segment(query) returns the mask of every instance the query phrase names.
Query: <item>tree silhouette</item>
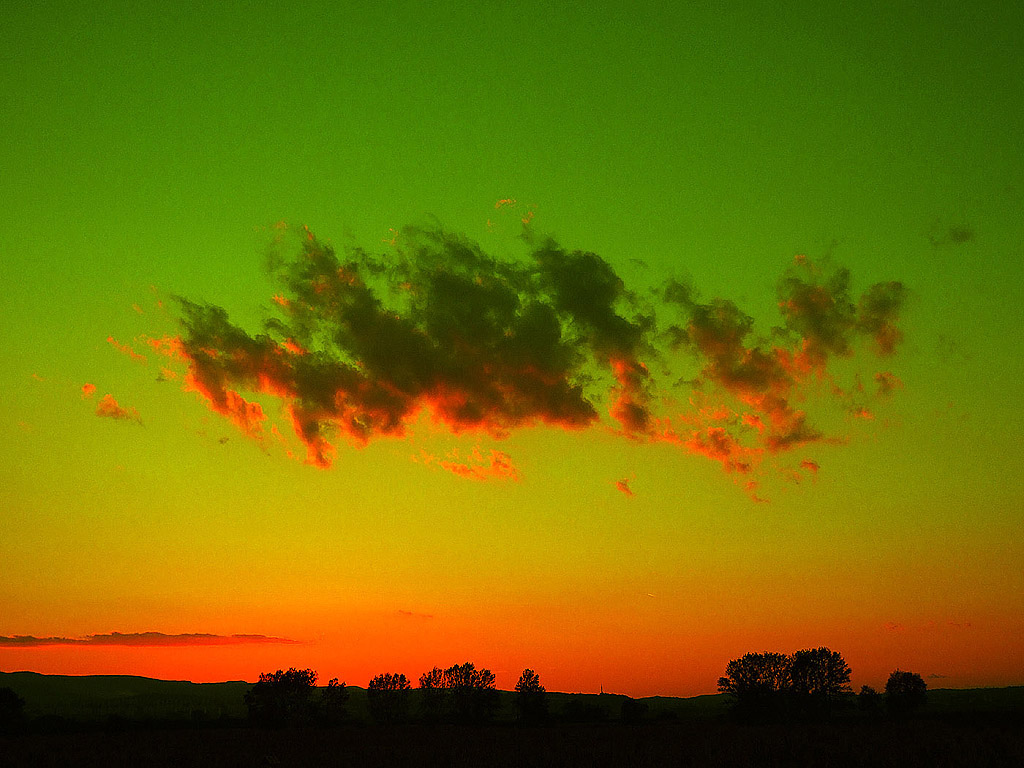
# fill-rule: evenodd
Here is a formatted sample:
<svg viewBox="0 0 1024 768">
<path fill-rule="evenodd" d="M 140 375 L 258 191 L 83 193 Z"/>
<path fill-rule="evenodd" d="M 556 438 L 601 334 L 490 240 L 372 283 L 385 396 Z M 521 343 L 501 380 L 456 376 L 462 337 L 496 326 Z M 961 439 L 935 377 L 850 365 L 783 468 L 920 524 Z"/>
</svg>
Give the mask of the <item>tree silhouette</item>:
<svg viewBox="0 0 1024 768">
<path fill-rule="evenodd" d="M 539 723 L 547 719 L 547 700 L 546 691 L 536 672 L 531 669 L 524 669 L 515 687 L 517 697 L 516 701 L 520 720 L 525 723 Z"/>
<path fill-rule="evenodd" d="M 791 656 L 775 652 L 749 653 L 728 663 L 725 676 L 718 680 L 718 690 L 734 697 L 734 712 L 741 717 L 779 716 L 794 713 L 805 716 L 829 716 L 833 705 L 845 695 L 852 693 L 849 685 L 851 670 L 840 653 L 825 647 L 797 651 Z"/>
<path fill-rule="evenodd" d="M 446 696 L 446 685 L 444 671 L 437 667 L 433 667 L 430 671 L 422 674 L 419 679 L 419 688 L 421 692 L 422 717 L 428 722 L 436 721 L 443 716 Z"/>
<path fill-rule="evenodd" d="M 805 714 L 819 714 L 827 716 L 831 711 L 832 706 L 841 696 L 852 692 L 849 685 L 851 670 L 839 652 L 823 647 L 801 650 L 792 655 L 790 667 L 790 689 L 797 708 Z"/>
<path fill-rule="evenodd" d="M 274 725 L 295 724 L 310 721 L 314 712 L 313 693 L 318 673 L 311 669 L 300 670 L 291 668 L 286 671 L 278 670 L 273 673 L 261 673 L 258 682 L 244 695 L 244 701 L 248 709 L 249 718 L 254 722 L 263 725 Z"/>
<path fill-rule="evenodd" d="M 434 720 L 446 717 L 462 722 L 484 722 L 490 719 L 497 704 L 498 697 L 493 673 L 485 669 L 477 670 L 471 662 L 455 665 L 443 671 L 436 667 L 420 676 L 423 712 L 426 720 Z"/>
<path fill-rule="evenodd" d="M 886 703 L 890 713 L 901 715 L 908 714 L 925 706 L 927 685 L 919 674 L 897 669 L 891 673 L 885 687 Z"/>
<path fill-rule="evenodd" d="M 491 671 L 484 669 L 477 670 L 472 663 L 467 662 L 461 665 L 455 665 L 444 672 L 451 694 L 452 708 L 455 718 L 462 722 L 484 722 L 490 719 L 497 704 L 497 691 L 495 685 L 495 676 Z"/>
<path fill-rule="evenodd" d="M 718 690 L 734 697 L 736 713 L 744 717 L 755 717 L 779 713 L 785 709 L 785 697 L 791 686 L 792 658 L 784 654 L 772 652 L 749 653 L 738 659 L 731 660 L 726 667 L 726 676 L 718 679 Z"/>
<path fill-rule="evenodd" d="M 369 711 L 374 720 L 385 723 L 401 722 L 407 717 L 410 683 L 404 674 L 383 673 L 371 679 L 367 687 L 367 698 Z"/>
<path fill-rule="evenodd" d="M 322 692 L 316 710 L 317 720 L 323 724 L 333 725 L 344 721 L 346 714 L 345 706 L 349 696 L 345 682 L 339 682 L 338 678 L 332 678 Z"/>
</svg>

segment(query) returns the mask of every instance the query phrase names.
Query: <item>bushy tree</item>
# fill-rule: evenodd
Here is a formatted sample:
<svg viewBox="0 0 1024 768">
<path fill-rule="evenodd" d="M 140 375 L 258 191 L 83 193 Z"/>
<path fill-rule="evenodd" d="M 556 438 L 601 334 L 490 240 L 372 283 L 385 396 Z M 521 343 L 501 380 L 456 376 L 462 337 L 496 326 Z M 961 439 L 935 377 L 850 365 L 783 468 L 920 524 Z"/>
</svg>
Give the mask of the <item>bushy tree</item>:
<svg viewBox="0 0 1024 768">
<path fill-rule="evenodd" d="M 421 694 L 422 715 L 425 721 L 431 722 L 440 719 L 444 714 L 446 696 L 447 692 L 444 671 L 438 667 L 434 667 L 429 671 L 421 675 L 419 679 L 419 687 Z"/>
<path fill-rule="evenodd" d="M 317 675 L 314 670 L 290 668 L 286 671 L 278 670 L 272 673 L 261 673 L 258 682 L 245 694 L 244 698 L 250 720 L 258 724 L 275 726 L 308 722 L 314 714 L 314 691 Z"/>
<path fill-rule="evenodd" d="M 718 679 L 718 690 L 734 697 L 736 711 L 742 716 L 757 716 L 781 711 L 784 706 L 784 697 L 790 688 L 792 660 L 790 656 L 773 652 L 749 653 L 738 659 L 731 660 L 726 666 L 726 675 Z"/>
<path fill-rule="evenodd" d="M 910 713 L 925 706 L 927 685 L 919 674 L 897 669 L 891 673 L 885 686 L 886 704 L 890 712 L 901 715 Z"/>
<path fill-rule="evenodd" d="M 497 704 L 498 697 L 493 673 L 485 669 L 477 670 L 472 663 L 468 662 L 442 670 L 436 667 L 419 678 L 425 719 L 431 720 L 446 717 L 462 722 L 483 722 L 489 720 Z"/>
<path fill-rule="evenodd" d="M 525 723 L 536 723 L 546 721 L 548 712 L 546 691 L 536 672 L 531 669 L 525 669 L 516 684 L 514 689 L 517 695 L 516 701 L 520 720 Z"/>
<path fill-rule="evenodd" d="M 797 651 L 791 658 L 790 675 L 790 689 L 797 708 L 805 714 L 829 714 L 833 705 L 844 695 L 852 693 L 849 683 L 851 670 L 840 653 L 824 647 Z"/>
<path fill-rule="evenodd" d="M 408 701 L 411 684 L 404 674 L 383 673 L 371 679 L 367 687 L 367 695 L 368 707 L 371 715 L 376 721 L 386 723 L 402 722 L 406 718 L 408 711 Z"/>
<path fill-rule="evenodd" d="M 851 691 L 849 684 L 851 670 L 839 652 L 822 647 L 798 651 L 790 656 L 776 652 L 750 653 L 727 663 L 726 675 L 718 680 L 719 691 L 733 696 L 736 714 L 752 717 L 775 716 L 794 713 L 805 715 L 828 715 L 835 702 Z"/>
<path fill-rule="evenodd" d="M 490 670 L 484 669 L 477 670 L 472 663 L 467 662 L 461 665 L 455 665 L 444 672 L 451 695 L 452 711 L 455 718 L 462 722 L 484 722 L 490 719 L 497 704 L 498 696 L 495 684 L 495 676 Z"/>
<path fill-rule="evenodd" d="M 319 723 L 331 725 L 340 723 L 346 719 L 346 706 L 349 696 L 345 682 L 339 682 L 339 678 L 332 678 L 326 688 L 322 690 L 319 701 L 316 706 L 316 716 Z"/>
</svg>

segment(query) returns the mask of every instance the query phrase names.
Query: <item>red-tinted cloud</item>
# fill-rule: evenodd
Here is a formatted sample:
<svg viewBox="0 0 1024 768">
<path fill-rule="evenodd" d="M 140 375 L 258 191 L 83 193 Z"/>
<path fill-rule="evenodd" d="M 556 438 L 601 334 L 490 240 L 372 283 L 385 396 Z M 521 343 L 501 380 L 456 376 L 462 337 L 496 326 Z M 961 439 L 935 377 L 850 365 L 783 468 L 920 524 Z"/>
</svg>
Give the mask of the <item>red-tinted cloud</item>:
<svg viewBox="0 0 1024 768">
<path fill-rule="evenodd" d="M 123 354 L 139 362 L 147 362 L 147 358 L 144 356 L 136 352 L 131 346 L 118 341 L 111 336 L 107 336 L 107 342 L 117 350 Z"/>
<path fill-rule="evenodd" d="M 38 637 L 26 635 L 0 636 L 0 649 L 7 647 L 19 648 L 53 646 L 95 647 L 102 646 L 148 647 L 205 646 L 252 644 L 293 644 L 298 642 L 290 639 L 254 634 L 221 635 L 201 633 L 177 634 L 166 634 L 158 632 L 126 633 L 113 632 L 108 634 L 97 634 L 78 638 L 58 637 Z"/>
<path fill-rule="evenodd" d="M 457 451 L 453 451 L 449 457 L 441 458 L 422 453 L 420 459 L 426 464 L 432 464 L 459 476 L 476 480 L 490 480 L 494 479 L 518 481 L 520 477 L 518 470 L 514 465 L 510 456 L 502 451 L 490 450 L 486 457 L 478 448 L 474 448 L 465 459 L 461 459 Z"/>
<path fill-rule="evenodd" d="M 667 337 L 674 348 L 689 350 L 702 366 L 700 384 L 705 382 L 735 398 L 746 408 L 740 424 L 756 429 L 752 440 L 731 424 L 708 426 L 685 441 L 686 447 L 721 462 L 727 471 L 745 471 L 760 450 L 775 454 L 829 438 L 810 422 L 807 412 L 794 404 L 804 399 L 810 386 L 819 381 L 831 382 L 830 360 L 854 356 L 859 338 L 868 338 L 878 354 L 892 355 L 900 338 L 897 323 L 905 292 L 900 283 L 881 283 L 870 287 L 855 304 L 850 293 L 851 277 L 846 269 L 826 270 L 801 255 L 779 284 L 777 297 L 784 324 L 769 337 L 756 337 L 753 320 L 728 299 L 699 302 L 688 286 L 670 281 L 663 294 L 665 301 L 677 307 L 685 322 L 668 327 Z M 848 393 L 832 381 L 832 394 L 856 415 L 867 415 L 866 409 L 847 405 Z M 879 383 L 887 387 L 889 379 Z"/>
<path fill-rule="evenodd" d="M 747 475 L 766 457 L 829 438 L 813 423 L 806 403 L 813 386 L 822 381 L 848 409 L 850 397 L 832 378 L 831 360 L 851 357 L 867 345 L 880 355 L 892 355 L 901 339 L 897 321 L 906 294 L 900 282 L 878 283 L 854 299 L 849 271 L 823 269 L 805 257 L 798 258 L 777 287 L 782 326 L 758 333 L 753 319 L 726 298 L 700 299 L 692 288 L 670 280 L 657 300 L 643 299 L 596 253 L 569 250 L 524 230 L 529 260 L 497 260 L 465 237 L 438 229 L 411 228 L 389 241 L 393 253 L 377 256 L 353 247 L 340 254 L 306 230 L 289 252 L 281 229 L 268 263 L 281 288 L 260 333 L 253 334 L 232 323 L 222 308 L 181 300 L 180 336 L 148 341 L 154 351 L 187 364 L 186 387 L 249 436 L 261 441 L 267 418 L 261 400 L 276 398 L 313 466 L 331 467 L 340 440 L 357 447 L 384 436 L 403 436 L 422 413 L 454 433 L 477 432 L 498 440 L 523 427 L 541 424 L 574 430 L 595 426 L 605 411 L 625 436 L 638 441 L 667 441 L 719 462 L 728 473 Z M 466 477 L 512 477 L 512 463 L 498 451 L 482 461 L 438 460 L 431 462 Z M 878 374 L 878 393 L 890 393 L 898 380 Z M 694 392 L 680 401 L 678 384 L 688 380 Z M 704 404 L 694 408 L 684 401 L 696 398 Z"/>
<path fill-rule="evenodd" d="M 634 496 L 634 493 L 629 486 L 630 479 L 626 478 L 615 481 L 615 486 L 619 491 L 625 495 L 630 497 Z"/>
<path fill-rule="evenodd" d="M 100 417 L 122 420 L 131 420 L 142 423 L 138 413 L 134 408 L 128 409 L 121 407 L 113 396 L 108 393 L 102 397 L 98 404 L 95 414 Z"/>
<path fill-rule="evenodd" d="M 81 395 L 82 399 L 87 399 L 91 398 L 94 394 L 96 390 L 96 386 L 91 383 L 85 383 L 81 388 Z"/>
</svg>

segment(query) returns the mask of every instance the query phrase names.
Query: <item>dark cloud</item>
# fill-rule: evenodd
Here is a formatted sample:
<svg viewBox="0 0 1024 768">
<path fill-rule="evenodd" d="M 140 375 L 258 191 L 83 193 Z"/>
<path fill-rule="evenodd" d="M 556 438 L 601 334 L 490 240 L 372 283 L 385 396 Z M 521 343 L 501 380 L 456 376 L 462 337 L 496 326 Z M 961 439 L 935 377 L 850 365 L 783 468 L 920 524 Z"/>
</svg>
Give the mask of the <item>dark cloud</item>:
<svg viewBox="0 0 1024 768">
<path fill-rule="evenodd" d="M 113 632 L 108 634 L 96 634 L 79 638 L 57 637 L 40 637 L 19 635 L 13 636 L 0 636 L 0 647 L 15 647 L 20 648 L 50 646 L 96 647 L 103 646 L 157 647 L 234 645 L 243 644 L 293 644 L 298 642 L 290 639 L 254 634 L 245 634 L 221 635 L 201 633 L 175 634 L 166 634 L 158 632 L 126 633 Z"/>
<path fill-rule="evenodd" d="M 525 229 L 528 256 L 519 260 L 494 258 L 466 237 L 435 227 L 408 228 L 389 241 L 394 252 L 378 256 L 352 246 L 340 253 L 305 230 L 293 248 L 282 230 L 268 254 L 268 267 L 281 288 L 260 331 L 253 334 L 232 323 L 224 309 L 179 298 L 181 335 L 147 342 L 157 353 L 186 362 L 185 386 L 253 439 L 263 442 L 268 417 L 261 402 L 268 396 L 279 399 L 310 464 L 326 468 L 333 463 L 339 438 L 358 446 L 382 436 L 402 436 L 423 412 L 454 433 L 479 432 L 498 439 L 521 427 L 543 424 L 576 430 L 600 424 L 604 410 L 623 435 L 637 440 L 666 441 L 718 461 L 729 473 L 749 474 L 765 457 L 826 438 L 801 407 L 809 381 L 829 379 L 829 361 L 854 355 L 864 339 L 880 355 L 892 355 L 901 339 L 897 321 L 906 295 L 901 283 L 877 283 L 855 299 L 849 271 L 822 267 L 801 256 L 777 286 L 782 325 L 758 335 L 753 319 L 727 298 L 702 299 L 689 284 L 668 280 L 654 302 L 629 289 L 609 263 L 593 252 L 566 249 Z M 478 460 L 426 460 L 463 476 L 515 476 L 514 467 L 504 453 Z M 675 393 L 683 384 L 709 408 L 687 406 Z M 896 378 L 876 378 L 880 394 L 892 392 Z"/>
<path fill-rule="evenodd" d="M 857 328 L 871 337 L 879 354 L 886 356 L 893 354 L 902 338 L 902 334 L 897 325 L 906 297 L 905 287 L 899 281 L 874 284 L 860 299 L 857 310 Z"/>
<path fill-rule="evenodd" d="M 964 223 L 957 223 L 945 226 L 936 221 L 927 237 L 934 248 L 945 246 L 957 246 L 972 242 L 976 239 L 976 233 L 971 225 Z"/>
<path fill-rule="evenodd" d="M 880 397 L 886 397 L 903 387 L 903 382 L 890 371 L 877 372 L 874 376 L 874 380 L 876 384 L 877 394 Z"/>
</svg>

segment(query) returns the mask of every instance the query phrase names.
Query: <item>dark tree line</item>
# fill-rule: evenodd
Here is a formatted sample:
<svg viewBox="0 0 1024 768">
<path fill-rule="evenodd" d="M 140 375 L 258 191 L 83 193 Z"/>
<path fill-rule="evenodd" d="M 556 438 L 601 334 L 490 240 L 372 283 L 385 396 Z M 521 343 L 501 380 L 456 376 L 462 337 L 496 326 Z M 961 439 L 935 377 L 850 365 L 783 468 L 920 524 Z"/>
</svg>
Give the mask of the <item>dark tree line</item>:
<svg viewBox="0 0 1024 768">
<path fill-rule="evenodd" d="M 839 652 L 822 647 L 797 651 L 791 655 L 773 652 L 749 653 L 728 663 L 725 676 L 718 679 L 718 690 L 733 697 L 733 712 L 742 719 L 829 718 L 836 707 L 851 704 L 853 696 L 849 683 L 851 670 Z M 896 670 L 891 675 L 885 689 L 884 705 L 893 714 L 906 714 L 924 706 L 926 685 L 919 674 Z M 857 698 L 860 708 L 868 711 L 881 710 L 883 696 L 865 685 Z"/>
<path fill-rule="evenodd" d="M 376 722 L 389 723 L 404 722 L 408 717 L 410 684 L 404 674 L 385 673 L 372 678 L 367 687 L 367 698 L 370 715 Z"/>
<path fill-rule="evenodd" d="M 498 702 L 498 695 L 495 685 L 495 675 L 488 669 L 476 669 L 472 663 L 468 662 L 442 670 L 436 667 L 420 676 L 419 683 L 424 719 L 432 723 L 440 720 L 479 723 L 490 720 Z"/>
<path fill-rule="evenodd" d="M 822 647 L 801 650 L 789 655 L 774 652 L 750 653 L 727 663 L 726 674 L 717 681 L 719 691 L 732 697 L 732 712 L 741 719 L 828 719 L 836 708 L 857 705 L 864 712 L 881 712 L 883 708 L 895 715 L 910 714 L 924 705 L 927 685 L 917 673 L 895 670 L 890 676 L 883 695 L 865 685 L 855 698 L 850 687 L 851 669 L 838 651 Z M 477 725 L 491 721 L 500 702 L 493 672 L 468 662 L 443 669 L 435 667 L 420 676 L 416 690 L 403 673 L 381 673 L 370 680 L 366 690 L 368 712 L 375 722 L 386 724 L 406 722 L 414 716 L 427 723 L 450 722 Z M 244 698 L 251 721 L 261 725 L 335 724 L 345 720 L 348 695 L 345 683 L 334 679 L 324 688 L 316 689 L 316 671 L 293 669 L 262 674 Z M 547 693 L 534 669 L 525 669 L 514 688 L 517 719 L 524 724 L 539 724 L 549 720 Z M 621 719 L 626 722 L 641 722 L 647 715 L 647 703 L 628 699 L 622 704 Z M 570 701 L 563 715 L 564 719 L 593 720 L 592 713 L 573 711 L 571 706 L 584 707 L 588 702 Z M 414 689 L 418 697 L 418 712 L 412 708 Z"/>
<path fill-rule="evenodd" d="M 329 725 L 341 722 L 345 715 L 345 704 L 348 698 L 345 682 L 339 682 L 337 678 L 330 680 L 327 686 L 317 691 L 316 686 L 317 674 L 313 669 L 291 669 L 261 674 L 259 680 L 244 696 L 250 719 L 257 724 L 266 726 L 297 725 L 313 723 Z"/>
<path fill-rule="evenodd" d="M 261 674 L 259 680 L 245 696 L 249 717 L 254 723 L 267 726 L 339 723 L 345 718 L 345 704 L 348 698 L 345 683 L 333 679 L 325 689 L 316 690 L 317 673 L 311 669 L 292 669 Z M 476 668 L 474 664 L 468 662 L 445 669 L 435 667 L 419 677 L 420 719 L 430 722 L 485 723 L 492 718 L 499 702 L 499 694 L 495 686 L 495 675 L 489 670 Z M 366 689 L 368 711 L 375 722 L 388 724 L 404 722 L 410 717 L 411 684 L 403 673 L 383 673 L 371 679 Z M 526 669 L 515 686 L 518 716 L 523 723 L 540 723 L 547 719 L 546 692 L 535 671 Z"/>
</svg>

